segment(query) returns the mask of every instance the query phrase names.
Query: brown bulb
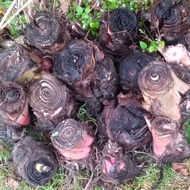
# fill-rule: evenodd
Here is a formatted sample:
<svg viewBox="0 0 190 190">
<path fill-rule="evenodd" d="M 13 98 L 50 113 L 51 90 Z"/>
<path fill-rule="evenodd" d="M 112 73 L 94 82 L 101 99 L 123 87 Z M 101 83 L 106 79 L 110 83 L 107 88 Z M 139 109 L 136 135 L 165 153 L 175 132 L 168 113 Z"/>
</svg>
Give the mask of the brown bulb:
<svg viewBox="0 0 190 190">
<path fill-rule="evenodd" d="M 52 58 L 48 57 L 43 57 L 42 70 L 44 71 L 48 71 L 52 73 L 53 71 L 53 62 Z"/>
</svg>

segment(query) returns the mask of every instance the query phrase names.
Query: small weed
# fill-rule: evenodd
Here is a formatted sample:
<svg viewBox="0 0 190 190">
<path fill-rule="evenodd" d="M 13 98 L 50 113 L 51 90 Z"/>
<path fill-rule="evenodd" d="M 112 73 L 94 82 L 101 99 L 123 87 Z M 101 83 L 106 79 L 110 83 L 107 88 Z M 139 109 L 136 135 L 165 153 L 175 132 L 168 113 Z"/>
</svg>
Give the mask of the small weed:
<svg viewBox="0 0 190 190">
<path fill-rule="evenodd" d="M 10 32 L 12 36 L 18 37 L 21 33 L 21 32 L 24 27 L 26 23 L 27 25 L 26 19 L 24 14 L 20 15 L 12 19 L 10 23 Z"/>
<path fill-rule="evenodd" d="M 12 149 L 11 146 L 8 145 L 1 140 L 0 141 L 0 163 L 4 164 L 5 162 L 6 164 L 11 156 L 11 153 L 10 153 Z"/>
<path fill-rule="evenodd" d="M 184 123 L 182 128 L 186 131 L 187 137 L 187 141 L 190 145 L 190 119 L 189 119 Z"/>
<path fill-rule="evenodd" d="M 91 121 L 96 123 L 96 119 L 92 117 L 92 116 L 87 113 L 86 108 L 86 104 L 83 104 L 79 109 L 79 110 L 77 114 L 78 119 L 82 121 Z"/>
<path fill-rule="evenodd" d="M 83 0 L 82 3 L 82 5 L 71 6 L 70 11 L 68 14 L 68 18 L 72 19 L 71 20 L 79 22 L 84 30 L 88 30 L 91 31 L 91 34 L 97 37 L 98 33 L 98 30 L 100 25 L 100 21 L 99 21 L 102 15 L 102 13 L 94 10 L 93 7 L 94 6 L 96 6 L 96 2 L 95 4 L 91 6 L 87 0 Z"/>
<path fill-rule="evenodd" d="M 145 39 L 147 41 L 139 41 L 139 45 L 142 50 L 145 51 L 150 52 L 148 53 L 157 52 L 159 47 L 164 48 L 165 46 L 165 42 L 159 39 L 154 39 L 151 35 L 149 31 L 147 29 L 145 25 L 143 20 L 142 19 L 139 23 L 139 31 Z"/>
<path fill-rule="evenodd" d="M 140 48 L 144 51 L 148 51 L 149 53 L 156 52 L 157 52 L 160 45 L 163 49 L 165 46 L 165 42 L 160 40 L 156 41 L 151 41 L 149 44 L 143 41 L 139 41 Z"/>
<path fill-rule="evenodd" d="M 115 0 L 110 0 L 102 1 L 104 0 L 96 1 L 82 0 L 81 4 L 79 5 L 71 4 L 70 13 L 69 11 L 68 16 L 71 20 L 76 21 L 81 25 L 84 30 L 86 30 L 90 31 L 93 36 L 98 37 L 98 32 L 100 25 L 100 19 L 103 13 L 103 12 L 113 10 L 117 8 L 123 8 L 125 7 L 129 9 L 134 12 L 138 12 L 140 10 L 146 10 L 150 9 L 150 2 L 154 1 L 152 0 L 147 0 L 143 1 L 135 0 L 137 1 L 125 0 L 119 0 L 121 1 Z"/>
</svg>

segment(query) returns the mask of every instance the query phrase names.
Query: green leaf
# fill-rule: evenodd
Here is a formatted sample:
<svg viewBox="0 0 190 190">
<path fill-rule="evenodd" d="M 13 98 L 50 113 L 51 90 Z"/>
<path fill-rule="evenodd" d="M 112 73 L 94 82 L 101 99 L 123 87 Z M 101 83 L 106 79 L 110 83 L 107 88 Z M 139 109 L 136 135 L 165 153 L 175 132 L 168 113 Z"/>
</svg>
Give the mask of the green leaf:
<svg viewBox="0 0 190 190">
<path fill-rule="evenodd" d="M 151 53 L 155 51 L 155 47 L 153 45 L 148 48 L 149 53 Z"/>
<path fill-rule="evenodd" d="M 139 44 L 142 50 L 145 50 L 146 49 L 148 45 L 144 42 L 143 41 L 139 41 Z"/>
<path fill-rule="evenodd" d="M 102 16 L 102 12 L 98 12 L 96 16 L 97 19 L 100 19 Z"/>
<path fill-rule="evenodd" d="M 76 18 L 80 18 L 81 17 L 81 13 L 76 13 Z"/>
<path fill-rule="evenodd" d="M 55 1 L 55 7 L 59 7 L 60 5 L 59 1 Z"/>
<path fill-rule="evenodd" d="M 92 11 L 91 10 L 90 6 L 87 6 L 85 9 L 85 13 L 88 14 Z"/>
<path fill-rule="evenodd" d="M 89 19 L 89 17 L 86 13 L 82 13 L 81 18 L 85 20 L 88 19 Z"/>
<path fill-rule="evenodd" d="M 165 46 L 165 42 L 164 41 L 160 41 L 159 44 L 159 46 L 160 44 L 163 49 Z"/>
<path fill-rule="evenodd" d="M 89 27 L 88 23 L 84 22 L 83 21 L 82 27 L 84 30 L 88 29 L 88 25 Z"/>
<path fill-rule="evenodd" d="M 71 19 L 73 18 L 73 14 L 72 13 L 68 13 L 67 16 L 70 20 Z"/>
<path fill-rule="evenodd" d="M 82 14 L 84 9 L 80 6 L 78 5 L 77 4 L 76 9 L 77 15 L 81 15 Z"/>
<path fill-rule="evenodd" d="M 103 5 L 102 8 L 102 10 L 106 11 L 108 9 L 106 5 Z"/>
<path fill-rule="evenodd" d="M 24 14 L 22 14 L 21 19 L 21 21 L 25 24 L 27 24 L 27 22 Z"/>
<path fill-rule="evenodd" d="M 12 3 L 12 1 L 5 1 L 7 2 L 3 2 L 3 3 L 6 9 L 7 8 L 8 9 Z"/>
<path fill-rule="evenodd" d="M 101 22 L 95 21 L 90 23 L 90 28 L 95 29 L 99 29 L 100 23 Z"/>
<path fill-rule="evenodd" d="M 84 4 L 88 3 L 88 0 L 82 0 L 83 5 Z"/>
<path fill-rule="evenodd" d="M 12 36 L 16 36 L 16 37 L 20 35 L 20 33 L 19 29 L 15 27 L 15 26 L 11 24 L 10 32 Z"/>
<path fill-rule="evenodd" d="M 17 25 L 15 24 L 18 23 L 18 18 L 16 17 L 12 19 L 10 23 L 13 25 Z"/>
<path fill-rule="evenodd" d="M 189 124 L 186 130 L 187 134 L 187 141 L 190 145 L 190 126 Z"/>
<path fill-rule="evenodd" d="M 116 3 L 111 3 L 109 7 L 111 10 L 118 8 L 120 6 Z"/>
<path fill-rule="evenodd" d="M 118 0 L 107 0 L 111 3 L 115 3 L 116 5 L 117 1 Z"/>
</svg>

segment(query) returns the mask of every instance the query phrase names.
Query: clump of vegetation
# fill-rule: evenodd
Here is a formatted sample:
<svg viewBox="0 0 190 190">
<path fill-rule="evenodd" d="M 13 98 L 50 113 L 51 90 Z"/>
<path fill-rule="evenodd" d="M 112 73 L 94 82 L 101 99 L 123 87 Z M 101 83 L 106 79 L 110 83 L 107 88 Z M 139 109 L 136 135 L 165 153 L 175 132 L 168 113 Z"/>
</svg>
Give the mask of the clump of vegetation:
<svg viewBox="0 0 190 190">
<path fill-rule="evenodd" d="M 97 37 L 98 35 L 98 30 L 100 26 L 100 19 L 103 13 L 104 12 L 113 10 L 117 8 L 123 8 L 125 7 L 129 9 L 134 12 L 138 12 L 140 10 L 148 10 L 150 7 L 152 1 L 153 3 L 153 0 L 149 1 L 149 0 L 142 1 L 134 0 L 136 1 L 124 0 L 119 0 L 121 1 L 115 0 L 111 0 L 103 1 L 105 0 L 95 1 L 91 0 L 91 1 L 86 0 L 82 0 L 81 4 L 79 5 L 71 4 L 71 7 L 68 16 L 71 20 L 79 22 L 84 30 L 87 30 L 91 32 L 91 34 Z"/>
<path fill-rule="evenodd" d="M 154 41 L 149 41 L 151 42 L 147 43 L 143 41 L 139 41 L 140 48 L 144 51 L 146 51 L 150 53 L 155 52 L 157 52 L 159 47 L 161 46 L 163 49 L 165 46 L 165 42 L 161 40 L 155 41 L 157 40 L 152 40 Z"/>
<path fill-rule="evenodd" d="M 27 23 L 26 14 L 22 10 L 26 7 L 31 3 L 31 0 L 29 2 L 25 2 L 22 6 L 21 3 L 22 2 L 18 2 L 15 0 L 14 1 L 4 0 L 6 1 L 0 0 L 0 17 L 2 17 L 1 21 L 0 22 L 0 31 L 6 28 L 10 31 L 10 35 L 14 37 L 18 37 L 21 33 L 23 28 L 24 28 Z"/>
</svg>

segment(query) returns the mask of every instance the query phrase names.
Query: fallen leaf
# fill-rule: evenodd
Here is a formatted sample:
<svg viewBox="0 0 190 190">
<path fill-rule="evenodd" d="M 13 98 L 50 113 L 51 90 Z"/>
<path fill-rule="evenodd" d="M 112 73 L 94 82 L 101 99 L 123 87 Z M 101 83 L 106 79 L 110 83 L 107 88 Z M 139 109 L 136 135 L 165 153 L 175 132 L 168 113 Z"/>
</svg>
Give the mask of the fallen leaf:
<svg viewBox="0 0 190 190">
<path fill-rule="evenodd" d="M 185 164 L 181 163 L 172 163 L 172 166 L 173 170 L 174 170 L 178 173 L 182 174 L 186 176 L 188 176 L 189 172 L 189 170 L 187 166 Z"/>
<path fill-rule="evenodd" d="M 2 145 L 0 145 L 0 151 L 5 149 L 6 148 Z"/>
<path fill-rule="evenodd" d="M 68 0 L 59 0 L 60 4 L 60 5 L 59 9 L 64 13 L 68 13 L 70 5 L 70 1 Z"/>
<path fill-rule="evenodd" d="M 8 180 L 8 184 L 13 187 L 14 187 L 15 190 L 17 188 L 19 184 L 17 180 L 16 182 L 16 180 L 11 178 L 11 179 Z"/>
</svg>

